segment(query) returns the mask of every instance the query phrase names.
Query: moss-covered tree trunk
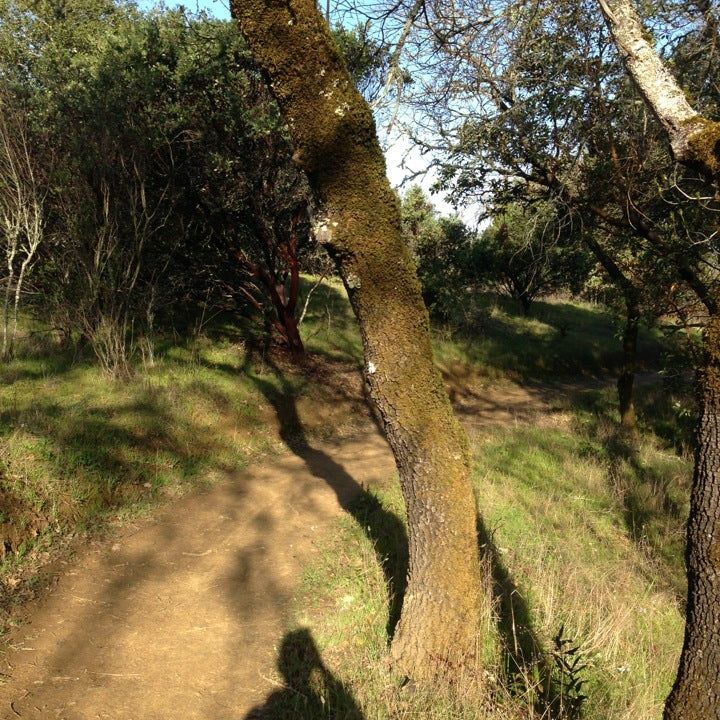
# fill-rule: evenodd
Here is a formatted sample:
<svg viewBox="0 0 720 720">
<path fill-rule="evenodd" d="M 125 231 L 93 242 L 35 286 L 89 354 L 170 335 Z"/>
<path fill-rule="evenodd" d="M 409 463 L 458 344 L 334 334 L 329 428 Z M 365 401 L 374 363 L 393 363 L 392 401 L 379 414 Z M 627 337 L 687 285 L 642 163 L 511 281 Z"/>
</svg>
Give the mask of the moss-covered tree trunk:
<svg viewBox="0 0 720 720">
<path fill-rule="evenodd" d="M 720 716 L 720 317 L 711 319 L 705 333 L 705 365 L 698 371 L 697 388 L 700 411 L 697 428 L 697 443 L 690 515 L 688 520 L 686 557 L 688 584 L 687 619 L 685 637 L 678 674 L 665 708 L 665 720 L 718 720 Z"/>
<path fill-rule="evenodd" d="M 617 382 L 619 406 L 621 425 L 627 429 L 635 428 L 636 420 L 634 397 L 634 384 L 637 365 L 637 346 L 640 316 L 638 296 L 634 289 L 627 289 L 625 301 L 626 307 L 626 322 L 622 337 L 623 355 L 623 362 L 621 372 Z"/>
<path fill-rule="evenodd" d="M 371 397 L 378 409 L 396 459 L 407 510 L 409 531 L 409 577 L 401 615 L 391 646 L 398 670 L 418 681 L 440 673 L 453 673 L 475 655 L 480 586 L 474 499 L 470 481 L 470 460 L 466 436 L 455 418 L 440 377 L 432 361 L 428 321 L 413 263 L 402 240 L 399 203 L 387 180 L 384 160 L 369 108 L 354 87 L 313 0 L 233 0 L 232 11 L 257 60 L 268 75 L 293 139 L 296 160 L 307 173 L 323 215 L 318 220 L 318 234 L 334 256 L 360 325 L 365 355 L 365 373 Z"/>
</svg>

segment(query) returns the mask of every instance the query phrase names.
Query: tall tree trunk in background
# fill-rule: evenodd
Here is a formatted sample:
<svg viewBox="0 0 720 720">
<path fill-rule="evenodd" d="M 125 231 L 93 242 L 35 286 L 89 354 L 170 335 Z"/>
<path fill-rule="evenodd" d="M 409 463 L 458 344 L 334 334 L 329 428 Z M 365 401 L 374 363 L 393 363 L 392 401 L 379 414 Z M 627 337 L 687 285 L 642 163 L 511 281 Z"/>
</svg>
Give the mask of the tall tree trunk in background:
<svg viewBox="0 0 720 720">
<path fill-rule="evenodd" d="M 686 557 L 688 588 L 687 621 L 679 672 L 665 708 L 665 720 L 717 720 L 720 716 L 720 318 L 712 318 L 705 332 L 705 363 L 697 372 L 697 389 L 699 413 L 690 517 L 688 523 Z"/>
<path fill-rule="evenodd" d="M 438 674 L 453 673 L 475 655 L 480 597 L 480 580 L 476 528 L 476 510 L 470 479 L 470 460 L 467 438 L 453 414 L 442 380 L 432 361 L 428 319 L 412 260 L 402 239 L 399 202 L 386 177 L 385 163 L 369 108 L 354 87 L 314 0 L 233 0 L 232 11 L 256 59 L 268 74 L 294 143 L 296 160 L 307 173 L 323 214 L 317 233 L 335 258 L 360 326 L 365 356 L 365 373 L 371 396 L 381 416 L 396 459 L 407 510 L 409 531 L 409 578 L 401 615 L 391 647 L 397 669 L 412 679 L 423 680 Z"/>
<path fill-rule="evenodd" d="M 622 426 L 629 429 L 635 428 L 636 420 L 634 401 L 634 386 L 637 361 L 637 346 L 640 315 L 640 291 L 626 275 L 612 257 L 591 233 L 586 233 L 583 238 L 585 243 L 605 270 L 614 284 L 621 290 L 625 298 L 626 314 L 626 322 L 622 340 L 623 360 L 621 371 L 617 382 L 619 409 Z"/>
<path fill-rule="evenodd" d="M 520 302 L 524 318 L 525 317 L 530 317 L 530 312 L 532 301 L 528 294 L 524 292 L 521 292 L 518 297 Z"/>
<path fill-rule="evenodd" d="M 626 306 L 626 324 L 624 329 L 622 341 L 623 349 L 623 363 L 621 372 L 617 382 L 619 406 L 621 424 L 624 428 L 631 429 L 636 426 L 636 418 L 634 400 L 634 384 L 637 365 L 637 346 L 640 315 L 639 304 L 637 294 L 634 289 L 626 292 L 625 302 Z"/>
<path fill-rule="evenodd" d="M 688 578 L 688 595 L 685 638 L 677 678 L 665 707 L 665 720 L 720 720 L 720 358 L 720 310 L 717 298 L 699 275 L 686 266 L 681 257 L 678 262 L 678 274 L 685 278 L 707 308 L 710 317 L 704 334 L 704 359 L 698 371 L 697 391 L 700 411 L 697 428 L 697 445 L 687 538 L 686 558 Z M 676 160 L 701 173 L 715 188 L 717 196 L 720 173 L 720 123 L 701 117 L 689 104 L 682 90 L 648 41 L 631 0 L 598 0 L 614 40 L 620 51 L 628 71 L 646 102 L 665 129 Z"/>
</svg>

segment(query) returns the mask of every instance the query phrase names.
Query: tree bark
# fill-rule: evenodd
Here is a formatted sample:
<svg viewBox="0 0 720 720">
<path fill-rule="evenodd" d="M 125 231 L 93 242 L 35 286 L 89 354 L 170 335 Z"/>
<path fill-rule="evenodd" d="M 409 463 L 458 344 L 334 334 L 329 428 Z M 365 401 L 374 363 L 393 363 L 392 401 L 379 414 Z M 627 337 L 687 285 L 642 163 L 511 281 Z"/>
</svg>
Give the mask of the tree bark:
<svg viewBox="0 0 720 720">
<path fill-rule="evenodd" d="M 613 283 L 622 291 L 625 298 L 626 312 L 626 323 L 623 335 L 622 345 L 623 349 L 623 362 L 621 372 L 617 384 L 618 392 L 619 410 L 622 426 L 626 428 L 635 428 L 636 418 L 634 404 L 634 384 L 637 361 L 637 344 L 640 315 L 640 291 L 626 275 L 612 257 L 591 233 L 586 233 L 583 237 L 584 242 L 593 253 L 610 277 Z"/>
<path fill-rule="evenodd" d="M 267 73 L 294 142 L 296 162 L 305 170 L 323 213 L 317 224 L 318 235 L 334 256 L 359 323 L 365 352 L 365 376 L 396 459 L 408 517 L 409 539 L 409 577 L 401 616 L 390 649 L 398 670 L 416 681 L 442 674 L 453 674 L 475 656 L 480 598 L 480 579 L 476 530 L 476 510 L 470 479 L 470 460 L 467 438 L 453 414 L 442 380 L 432 361 L 428 318 L 410 255 L 402 239 L 399 203 L 389 184 L 371 112 L 352 83 L 314 0 L 233 0 L 232 11 L 259 64 Z"/>
<path fill-rule="evenodd" d="M 684 642 L 678 674 L 665 708 L 664 720 L 718 720 L 720 716 L 720 318 L 712 318 L 705 332 L 705 364 L 698 372 L 697 389 L 700 410 L 698 418 L 694 476 L 687 536 L 686 560 L 688 583 L 687 618 Z"/>
<path fill-rule="evenodd" d="M 638 298 L 633 289 L 626 292 L 626 323 L 623 335 L 623 366 L 617 383 L 620 417 L 622 426 L 627 429 L 635 429 L 636 419 L 634 400 L 634 384 L 637 362 L 637 345 L 640 315 Z"/>
<path fill-rule="evenodd" d="M 529 296 L 525 293 L 521 293 L 518 297 L 521 305 L 522 311 L 524 317 L 529 317 L 532 301 Z"/>
<path fill-rule="evenodd" d="M 675 160 L 695 169 L 716 184 L 720 178 L 720 123 L 705 119 L 691 107 L 684 93 L 649 41 L 631 0 L 598 0 L 612 37 L 622 57 L 627 70 L 647 104 L 665 130 L 670 143 Z"/>
<path fill-rule="evenodd" d="M 720 720 L 720 536 L 720 324 L 717 296 L 696 276 L 692 276 L 692 288 L 708 309 L 710 315 L 704 334 L 704 360 L 698 371 L 697 390 L 700 410 L 697 429 L 697 445 L 686 549 L 688 592 L 685 639 L 675 684 L 665 706 L 665 720 Z M 643 34 L 643 28 L 630 0 L 599 0 L 612 35 L 622 55 L 627 69 L 647 103 L 665 129 L 676 160 L 699 171 L 718 190 L 720 175 L 720 124 L 702 117 L 691 108 L 681 89 Z M 687 271 L 680 253 L 675 261 L 679 277 L 684 277 Z"/>
</svg>

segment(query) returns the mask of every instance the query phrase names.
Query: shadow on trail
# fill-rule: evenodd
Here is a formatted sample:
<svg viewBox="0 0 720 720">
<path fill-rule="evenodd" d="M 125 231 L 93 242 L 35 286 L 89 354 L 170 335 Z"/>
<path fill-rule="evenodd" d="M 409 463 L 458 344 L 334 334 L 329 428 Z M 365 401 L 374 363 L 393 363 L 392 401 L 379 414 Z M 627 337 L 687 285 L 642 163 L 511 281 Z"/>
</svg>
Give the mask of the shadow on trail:
<svg viewBox="0 0 720 720">
<path fill-rule="evenodd" d="M 309 629 L 302 628 L 287 633 L 280 644 L 277 666 L 283 678 L 283 689 L 272 693 L 262 706 L 254 708 L 245 716 L 245 720 L 312 720 L 324 718 L 341 718 L 345 720 L 364 720 L 364 716 L 349 690 L 325 667 Z"/>
<path fill-rule="evenodd" d="M 384 508 L 376 496 L 361 485 L 338 463 L 326 453 L 313 447 L 308 439 L 298 411 L 294 390 L 280 367 L 266 357 L 264 361 L 267 368 L 272 371 L 277 383 L 253 373 L 246 373 L 273 408 L 278 418 L 280 436 L 284 443 L 298 458 L 302 459 L 311 474 L 325 481 L 335 493 L 341 506 L 352 516 L 373 544 L 384 574 L 389 596 L 388 637 L 391 639 L 400 616 L 405 589 L 408 563 L 408 540 L 405 527 L 398 517 Z M 248 372 L 251 359 L 249 354 L 244 371 Z"/>
</svg>

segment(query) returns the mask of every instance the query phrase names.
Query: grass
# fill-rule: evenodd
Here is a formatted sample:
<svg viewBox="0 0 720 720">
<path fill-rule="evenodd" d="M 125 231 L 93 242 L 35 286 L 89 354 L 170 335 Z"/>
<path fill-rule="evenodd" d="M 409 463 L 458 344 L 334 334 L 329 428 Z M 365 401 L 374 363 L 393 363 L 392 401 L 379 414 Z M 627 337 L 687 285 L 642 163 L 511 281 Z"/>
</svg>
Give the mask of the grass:
<svg viewBox="0 0 720 720">
<path fill-rule="evenodd" d="M 686 497 L 690 460 L 675 457 L 648 435 L 639 440 L 637 464 L 624 467 L 625 476 L 618 478 L 616 451 L 587 429 L 584 414 L 566 416 L 560 427 L 493 427 L 475 439 L 474 481 L 482 514 L 479 537 L 493 610 L 481 635 L 483 663 L 472 683 L 442 697 L 405 696 L 398 682 L 389 682 L 386 663 L 388 636 L 386 630 L 395 590 L 387 582 L 402 553 L 402 540 L 381 525 L 389 515 L 404 523 L 401 495 L 396 482 L 369 498 L 361 498 L 353 518 L 343 520 L 323 557 L 307 570 L 292 632 L 302 632 L 322 662 L 319 685 L 306 698 L 324 698 L 330 713 L 319 717 L 345 717 L 384 720 L 391 718 L 566 718 L 579 717 L 609 720 L 648 720 L 661 717 L 663 703 L 673 681 L 682 638 L 681 514 L 659 512 L 645 520 L 643 534 L 629 524 L 628 496 L 643 493 L 648 505 L 660 507 L 659 492 L 647 483 L 646 473 L 665 473 L 673 491 Z M 296 693 L 290 693 L 279 706 L 288 717 L 315 718 Z M 292 687 L 292 672 L 286 666 L 284 681 Z M 383 547 L 371 538 L 386 537 Z"/>
<path fill-rule="evenodd" d="M 619 430 L 613 385 L 583 388 L 551 403 L 537 424 L 488 428 L 473 437 L 475 486 L 482 515 L 478 531 L 491 608 L 480 637 L 483 661 L 474 678 L 440 695 L 408 694 L 388 672 L 386 655 L 403 560 L 403 504 L 397 482 L 360 500 L 352 515 L 343 520 L 326 552 L 306 573 L 292 630 L 286 636 L 310 649 L 300 654 L 279 649 L 279 678 L 289 689 L 274 696 L 273 717 L 339 717 L 357 719 L 434 718 L 588 718 L 600 720 L 650 720 L 661 716 L 663 703 L 673 681 L 682 640 L 685 587 L 683 549 L 691 472 L 691 409 L 688 385 L 640 384 L 636 394 L 641 428 L 632 437 Z M 494 305 L 485 321 L 486 334 L 475 340 L 446 331 L 436 331 L 435 351 L 442 366 L 460 362 L 478 374 L 498 378 L 534 379 L 601 375 L 618 367 L 614 319 L 596 308 L 555 303 L 539 304 L 537 316 L 527 320 Z M 659 359 L 663 347 L 657 335 L 644 333 L 646 367 Z M 298 683 L 298 677 L 314 677 L 314 684 Z M 355 351 L 343 339 L 345 358 Z M 336 348 L 320 346 L 318 352 L 337 352 Z"/>
<path fill-rule="evenodd" d="M 482 660 L 474 673 L 441 693 L 406 687 L 389 673 L 386 648 L 400 608 L 407 560 L 405 517 L 397 479 L 362 494 L 305 575 L 292 622 L 278 649 L 278 690 L 265 702 L 266 717 L 299 718 L 471 720 L 531 719 L 649 720 L 659 717 L 676 668 L 683 627 L 684 576 L 682 550 L 691 468 L 691 408 L 687 386 L 641 385 L 638 390 L 639 432 L 635 437 L 618 432 L 613 385 L 598 384 L 556 396 L 534 423 L 482 428 L 473 435 L 474 479 L 480 509 L 479 536 L 489 608 L 479 640 Z M 127 383 L 110 382 L 92 363 L 73 360 L 44 345 L 3 367 L 0 382 L 0 523 L 8 552 L 0 571 L 8 584 L 23 566 L 25 554 L 51 547 L 57 538 L 149 509 L 164 497 L 231 475 L 260 454 L 281 450 L 278 434 L 291 449 L 307 435 L 337 432 L 362 396 L 336 379 L 361 364 L 361 340 L 341 287 L 331 281 L 316 292 L 301 332 L 317 361 L 306 374 L 272 372 L 272 360 L 250 353 L 237 326 L 221 318 L 187 341 L 170 337 L 159 343 L 155 366 L 141 367 Z M 593 306 L 556 301 L 536 304 L 534 318 L 522 318 L 504 300 L 483 296 L 464 330 L 437 329 L 434 340 L 435 354 L 442 368 L 458 366 L 484 382 L 596 377 L 616 370 L 619 357 L 616 319 Z M 647 330 L 642 336 L 643 362 L 650 368 L 663 350 L 659 337 Z M 315 426 L 295 427 L 303 404 L 317 418 Z"/>
<path fill-rule="evenodd" d="M 620 337 L 623 321 L 600 306 L 581 302 L 556 299 L 534 302 L 530 318 L 518 314 L 516 303 L 510 299 L 490 294 L 483 294 L 468 299 L 468 309 L 462 323 L 453 326 L 435 327 L 433 331 L 435 358 L 442 367 L 462 363 L 491 379 L 503 378 L 518 381 L 604 376 L 618 371 L 622 359 Z M 361 363 L 362 349 L 357 326 L 341 285 L 338 281 L 328 281 L 318 290 L 304 327 L 308 348 L 329 358 Z M 640 369 L 658 367 L 665 345 L 659 331 L 642 327 L 640 334 L 638 356 Z"/>
<path fill-rule="evenodd" d="M 468 319 L 459 328 L 437 333 L 436 352 L 441 363 L 456 359 L 473 365 L 492 378 L 505 377 L 516 381 L 543 380 L 559 378 L 600 377 L 618 371 L 622 359 L 620 339 L 623 321 L 600 306 L 582 302 L 553 299 L 534 302 L 531 317 L 518 316 L 515 303 L 504 297 L 485 294 L 476 298 Z M 661 337 L 657 331 L 642 328 L 639 343 L 639 363 L 641 368 L 657 365 L 663 348 Z"/>
<path fill-rule="evenodd" d="M 163 359 L 125 384 L 108 380 L 94 364 L 64 362 L 41 356 L 15 360 L 4 366 L 0 386 L 0 435 L 2 439 L 0 463 L 4 501 L 13 511 L 2 527 L 6 551 L 22 551 L 48 535 L 85 530 L 111 517 L 141 510 L 160 496 L 181 492 L 184 488 L 209 482 L 212 477 L 227 475 L 242 467 L 250 457 L 270 447 L 265 420 L 259 411 L 259 400 L 250 383 L 241 383 L 195 359 L 187 347 L 171 347 Z M 238 363 L 242 358 L 241 348 L 230 345 L 199 353 L 201 361 L 212 355 L 222 356 L 226 363 Z M 7 553 L 5 565 L 17 562 L 17 553 Z"/>
<path fill-rule="evenodd" d="M 137 366 L 131 379 L 122 382 L 111 380 L 90 360 L 75 359 L 45 339 L 0 368 L 0 574 L 6 588 L 15 586 L 29 552 L 43 553 L 68 535 L 93 531 L 110 522 L 147 511 L 162 499 L 231 476 L 263 453 L 279 452 L 284 445 L 278 436 L 274 399 L 292 395 L 307 406 L 316 402 L 329 407 L 308 430 L 317 436 L 353 423 L 339 414 L 348 414 L 348 403 L 331 408 L 342 388 L 321 386 L 316 378 L 290 374 L 282 382 L 260 356 L 250 351 L 237 335 L 237 328 L 225 326 L 221 320 L 207 332 L 182 341 L 172 336 L 159 341 L 154 366 Z"/>
</svg>

